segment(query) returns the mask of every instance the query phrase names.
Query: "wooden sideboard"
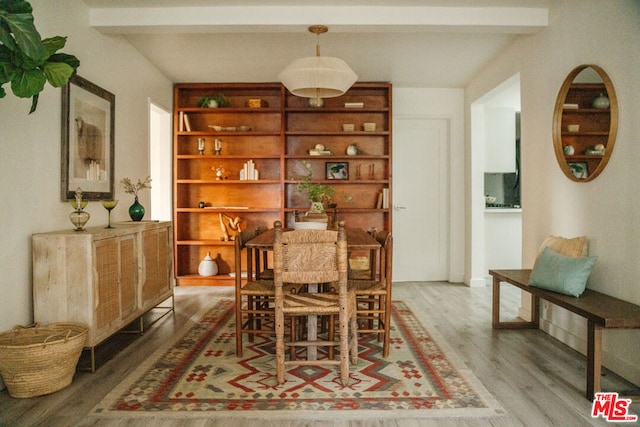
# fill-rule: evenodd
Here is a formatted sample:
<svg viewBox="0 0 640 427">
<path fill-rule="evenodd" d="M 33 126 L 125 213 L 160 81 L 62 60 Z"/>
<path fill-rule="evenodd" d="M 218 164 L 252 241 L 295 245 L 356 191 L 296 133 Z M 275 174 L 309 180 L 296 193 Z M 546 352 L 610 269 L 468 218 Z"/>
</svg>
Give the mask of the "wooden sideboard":
<svg viewBox="0 0 640 427">
<path fill-rule="evenodd" d="M 90 227 L 84 231 L 66 230 L 32 235 L 33 255 L 33 281 L 34 321 L 43 324 L 67 321 L 83 323 L 89 327 L 88 339 L 85 347 L 91 350 L 91 371 L 95 370 L 95 347 L 118 331 L 167 299 L 173 297 L 172 256 L 172 222 L 145 221 L 117 223 L 114 228 Z"/>
</svg>

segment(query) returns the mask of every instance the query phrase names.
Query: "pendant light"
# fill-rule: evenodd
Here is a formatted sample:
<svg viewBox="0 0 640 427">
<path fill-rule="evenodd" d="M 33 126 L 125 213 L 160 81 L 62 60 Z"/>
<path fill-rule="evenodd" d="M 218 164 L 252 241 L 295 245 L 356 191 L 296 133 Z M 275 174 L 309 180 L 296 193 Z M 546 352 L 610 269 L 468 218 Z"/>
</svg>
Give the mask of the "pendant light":
<svg viewBox="0 0 640 427">
<path fill-rule="evenodd" d="M 308 30 L 318 36 L 318 40 L 316 48 L 316 56 L 296 59 L 279 74 L 279 79 L 292 94 L 300 97 L 321 99 L 341 96 L 355 83 L 358 77 L 343 60 L 333 57 L 320 57 L 319 35 L 328 31 L 328 27 L 321 25 L 309 26 Z"/>
</svg>

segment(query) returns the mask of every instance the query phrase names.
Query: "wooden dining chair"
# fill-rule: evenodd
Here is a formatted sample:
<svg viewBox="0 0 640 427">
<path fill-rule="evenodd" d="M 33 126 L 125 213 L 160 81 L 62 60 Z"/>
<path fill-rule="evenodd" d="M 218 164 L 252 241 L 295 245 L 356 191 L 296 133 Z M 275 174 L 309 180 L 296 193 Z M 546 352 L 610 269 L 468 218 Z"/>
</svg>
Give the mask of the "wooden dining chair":
<svg viewBox="0 0 640 427">
<path fill-rule="evenodd" d="M 346 236 L 344 222 L 340 222 L 337 230 L 300 230 L 283 232 L 280 220 L 274 224 L 275 231 L 274 252 L 274 269 L 276 336 L 276 374 L 279 385 L 284 383 L 285 367 L 291 365 L 339 365 L 341 382 L 346 386 L 349 381 L 349 362 L 356 363 L 358 358 L 357 329 L 355 306 L 355 294 L 348 291 L 347 264 L 348 260 Z M 337 341 L 331 340 L 332 334 L 325 340 L 309 338 L 285 342 L 285 319 L 302 316 L 331 316 L 338 319 L 339 337 Z M 317 360 L 285 360 L 285 348 L 307 347 L 307 355 L 311 347 L 332 347 L 339 346 L 339 361 L 329 358 Z M 331 288 L 328 292 L 318 293 L 289 293 L 284 290 L 284 283 L 297 284 L 331 284 Z M 314 331 L 308 330 L 306 335 L 310 337 Z"/>
<path fill-rule="evenodd" d="M 381 244 L 380 255 L 378 262 L 379 270 L 369 273 L 370 279 L 349 279 L 349 289 L 355 292 L 359 333 L 378 333 L 378 342 L 383 342 L 383 357 L 389 357 L 389 337 L 392 291 L 392 270 L 393 248 L 393 237 L 389 231 L 376 231 L 375 238 Z"/>
<path fill-rule="evenodd" d="M 238 357 L 242 357 L 243 351 L 243 333 L 248 334 L 248 340 L 252 342 L 255 334 L 261 333 L 274 334 L 274 328 L 269 326 L 269 318 L 273 319 L 274 312 L 273 301 L 275 294 L 273 280 L 256 277 L 254 266 L 259 267 L 253 262 L 261 256 L 259 252 L 246 247 L 246 243 L 258 234 L 258 230 L 244 230 L 235 237 L 235 292 L 236 302 L 235 306 L 236 324 L 236 353 Z M 246 264 L 247 275 L 245 283 L 242 276 L 242 258 L 244 252 L 246 256 Z"/>
</svg>

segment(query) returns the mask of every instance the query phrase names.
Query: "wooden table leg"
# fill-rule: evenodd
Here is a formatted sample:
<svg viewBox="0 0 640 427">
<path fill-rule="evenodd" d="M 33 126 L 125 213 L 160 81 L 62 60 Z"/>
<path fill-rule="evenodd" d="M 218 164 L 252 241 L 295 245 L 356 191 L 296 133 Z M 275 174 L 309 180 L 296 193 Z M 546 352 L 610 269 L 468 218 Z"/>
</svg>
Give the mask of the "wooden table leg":
<svg viewBox="0 0 640 427">
<path fill-rule="evenodd" d="M 314 315 L 309 315 L 307 321 L 307 332 L 309 341 L 313 341 L 317 340 L 317 328 L 318 316 Z M 313 345 L 307 346 L 307 360 L 317 360 L 317 346 Z M 308 284 L 308 293 L 314 293 L 319 292 L 319 284 Z"/>
<path fill-rule="evenodd" d="M 499 327 L 500 321 L 500 280 L 495 276 L 493 276 L 493 284 L 492 307 L 492 326 L 494 329 Z"/>
<path fill-rule="evenodd" d="M 586 398 L 592 402 L 596 393 L 601 391 L 602 348 L 602 328 L 594 322 L 588 319 L 587 362 L 587 373 Z"/>
</svg>

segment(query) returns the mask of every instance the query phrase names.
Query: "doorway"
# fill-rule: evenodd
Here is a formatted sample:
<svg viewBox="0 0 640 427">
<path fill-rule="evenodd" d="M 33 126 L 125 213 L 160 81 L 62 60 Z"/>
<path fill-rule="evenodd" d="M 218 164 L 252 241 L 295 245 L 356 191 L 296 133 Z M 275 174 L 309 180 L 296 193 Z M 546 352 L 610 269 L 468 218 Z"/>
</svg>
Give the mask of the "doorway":
<svg viewBox="0 0 640 427">
<path fill-rule="evenodd" d="M 151 191 L 151 218 L 155 220 L 168 221 L 172 220 L 172 166 L 171 113 L 150 101 L 149 102 L 149 159 L 150 175 L 152 180 Z"/>
</svg>

